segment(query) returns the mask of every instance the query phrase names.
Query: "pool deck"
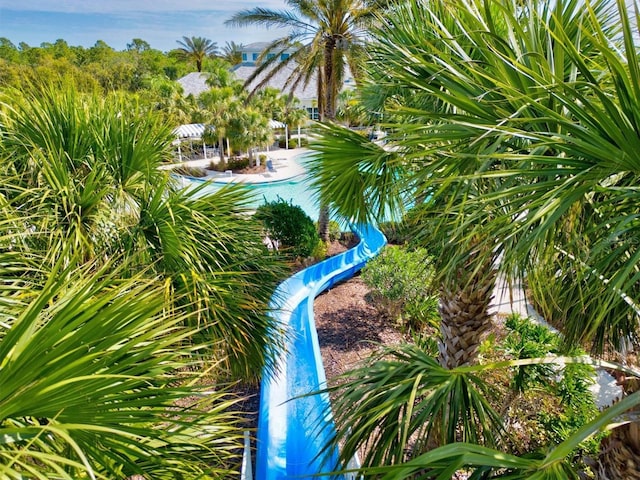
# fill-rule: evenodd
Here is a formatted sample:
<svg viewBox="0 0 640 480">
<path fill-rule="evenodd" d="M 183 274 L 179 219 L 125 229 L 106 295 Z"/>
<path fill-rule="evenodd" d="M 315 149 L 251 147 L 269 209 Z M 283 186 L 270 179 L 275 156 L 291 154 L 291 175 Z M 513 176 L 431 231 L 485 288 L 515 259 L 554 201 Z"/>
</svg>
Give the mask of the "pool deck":
<svg viewBox="0 0 640 480">
<path fill-rule="evenodd" d="M 257 152 L 256 156 L 264 154 L 272 160 L 273 167 L 275 171 L 265 172 L 257 174 L 234 174 L 222 172 L 216 172 L 207 170 L 207 176 L 201 178 L 211 180 L 217 183 L 241 182 L 246 183 L 261 183 L 287 180 L 302 174 L 305 172 L 304 168 L 293 159 L 310 151 L 306 148 L 297 148 L 287 150 L 283 149 L 271 151 Z M 215 161 L 219 157 L 210 157 L 210 158 L 195 160 L 184 162 L 181 165 L 193 167 L 207 167 L 213 159 Z"/>
</svg>

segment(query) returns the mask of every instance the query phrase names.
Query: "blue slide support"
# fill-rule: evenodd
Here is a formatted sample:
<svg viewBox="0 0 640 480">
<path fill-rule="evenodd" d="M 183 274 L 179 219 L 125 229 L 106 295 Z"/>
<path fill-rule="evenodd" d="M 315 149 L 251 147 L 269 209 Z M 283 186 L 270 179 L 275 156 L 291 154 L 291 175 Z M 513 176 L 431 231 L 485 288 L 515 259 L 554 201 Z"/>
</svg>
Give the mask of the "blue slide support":
<svg viewBox="0 0 640 480">
<path fill-rule="evenodd" d="M 337 282 L 350 278 L 384 247 L 386 240 L 381 231 L 371 225 L 362 225 L 351 228 L 361 240 L 357 246 L 341 254 L 329 258 L 297 273 L 278 286 L 271 303 L 273 314 L 290 334 L 291 338 L 284 352 L 277 361 L 277 372 L 271 375 L 265 372 L 262 381 L 257 437 L 256 476 L 257 480 L 275 480 L 308 478 L 335 470 L 337 463 L 337 451 L 319 457 L 319 453 L 335 432 L 329 397 L 326 393 L 301 397 L 306 394 L 326 388 L 326 379 L 320 352 L 313 312 L 313 300 L 317 295 Z"/>
</svg>

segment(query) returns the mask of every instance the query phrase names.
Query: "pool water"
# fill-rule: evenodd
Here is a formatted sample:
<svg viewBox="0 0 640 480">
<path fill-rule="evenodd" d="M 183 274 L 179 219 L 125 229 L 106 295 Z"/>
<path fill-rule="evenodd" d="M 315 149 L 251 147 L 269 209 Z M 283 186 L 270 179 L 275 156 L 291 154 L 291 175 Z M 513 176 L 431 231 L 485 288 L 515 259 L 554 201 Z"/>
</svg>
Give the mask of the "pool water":
<svg viewBox="0 0 640 480">
<path fill-rule="evenodd" d="M 294 205 L 300 206 L 311 219 L 317 221 L 319 214 L 319 206 L 316 202 L 305 173 L 287 180 L 259 183 L 243 183 L 254 195 L 254 200 L 249 204 L 253 208 L 257 208 L 266 203 L 275 201 L 282 199 Z M 202 190 L 202 194 L 210 193 L 214 192 L 225 184 L 213 182 Z M 296 157 L 290 161 L 294 161 L 304 166 L 304 157 Z"/>
<path fill-rule="evenodd" d="M 319 213 L 319 206 L 314 200 L 307 178 L 303 175 L 284 181 L 254 184 L 243 184 L 254 193 L 254 200 L 251 204 L 252 207 L 257 208 L 266 203 L 275 201 L 282 199 L 294 205 L 299 205 L 312 220 L 317 220 Z M 214 189 L 219 187 L 211 186 Z"/>
</svg>

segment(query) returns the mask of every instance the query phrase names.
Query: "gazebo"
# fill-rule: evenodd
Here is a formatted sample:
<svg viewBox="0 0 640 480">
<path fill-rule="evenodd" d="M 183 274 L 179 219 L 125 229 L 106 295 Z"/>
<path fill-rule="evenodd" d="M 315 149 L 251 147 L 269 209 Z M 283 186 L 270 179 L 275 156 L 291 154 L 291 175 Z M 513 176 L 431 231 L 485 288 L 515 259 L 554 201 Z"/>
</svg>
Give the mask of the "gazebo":
<svg viewBox="0 0 640 480">
<path fill-rule="evenodd" d="M 187 124 L 181 125 L 173 130 L 173 132 L 177 138 L 172 144 L 177 145 L 179 160 L 182 161 L 182 155 L 180 146 L 183 141 L 187 140 L 191 141 L 196 140 L 202 140 L 203 144 L 204 154 L 206 160 L 206 145 L 203 139 L 206 124 L 198 123 L 196 124 Z"/>
<path fill-rule="evenodd" d="M 207 159 L 207 154 L 206 145 L 203 138 L 206 126 L 205 124 L 199 123 L 195 124 L 183 124 L 173 130 L 173 132 L 177 137 L 173 144 L 177 145 L 179 158 L 182 162 L 182 156 L 180 146 L 181 142 L 187 140 L 191 141 L 196 140 L 203 140 L 204 158 Z M 269 127 L 273 129 L 284 129 L 287 142 L 286 148 L 288 148 L 288 127 L 285 123 L 270 119 L 269 122 Z"/>
</svg>

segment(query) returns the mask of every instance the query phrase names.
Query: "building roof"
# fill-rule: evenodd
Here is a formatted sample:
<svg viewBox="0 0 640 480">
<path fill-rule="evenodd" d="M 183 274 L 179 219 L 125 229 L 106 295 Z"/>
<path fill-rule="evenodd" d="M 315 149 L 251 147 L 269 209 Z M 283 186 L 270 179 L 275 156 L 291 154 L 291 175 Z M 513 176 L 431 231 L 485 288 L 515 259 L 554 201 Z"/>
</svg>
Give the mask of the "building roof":
<svg viewBox="0 0 640 480">
<path fill-rule="evenodd" d="M 196 124 L 185 124 L 178 127 L 173 130 L 173 133 L 180 139 L 197 139 L 201 138 L 203 134 L 205 129 L 205 125 L 201 123 Z"/>
<path fill-rule="evenodd" d="M 272 42 L 254 42 L 247 45 L 244 45 L 242 49 L 244 51 L 262 51 L 268 47 L 271 43 Z"/>
<path fill-rule="evenodd" d="M 286 65 L 275 74 L 266 84 L 266 86 L 276 88 L 286 93 L 291 93 L 301 101 L 317 98 L 317 78 L 314 74 L 306 87 L 300 83 L 297 88 L 292 92 L 290 88 L 283 88 L 287 80 L 293 71 L 294 65 Z M 254 73 L 258 67 L 246 64 L 241 64 L 234 67 L 232 70 L 238 80 L 245 81 Z M 261 73 L 248 87 L 249 90 L 253 90 L 254 86 L 260 83 L 265 77 L 265 73 Z"/>
<path fill-rule="evenodd" d="M 207 73 L 197 72 L 193 72 L 184 76 L 177 80 L 177 81 L 182 87 L 184 91 L 184 95 L 187 96 L 190 94 L 194 95 L 196 97 L 201 93 L 209 90 L 211 88 L 207 85 L 206 81 L 210 75 Z"/>
</svg>

